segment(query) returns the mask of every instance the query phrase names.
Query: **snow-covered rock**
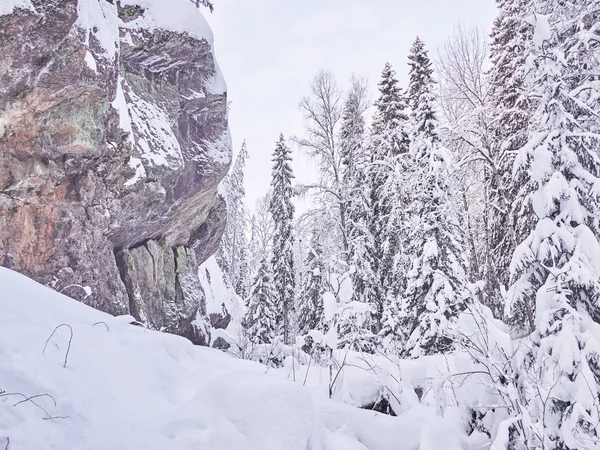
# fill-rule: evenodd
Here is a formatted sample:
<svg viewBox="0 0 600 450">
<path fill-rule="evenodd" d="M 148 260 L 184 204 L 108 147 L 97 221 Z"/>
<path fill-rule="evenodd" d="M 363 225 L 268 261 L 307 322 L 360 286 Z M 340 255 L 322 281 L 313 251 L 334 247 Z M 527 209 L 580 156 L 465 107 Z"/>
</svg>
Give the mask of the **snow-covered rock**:
<svg viewBox="0 0 600 450">
<path fill-rule="evenodd" d="M 0 225 L 0 265 L 14 269 L 101 310 L 116 314 L 131 314 L 150 327 L 188 336 L 198 343 L 206 339 L 192 325 L 204 298 L 196 276 L 188 276 L 215 251 L 225 223 L 223 199 L 218 195 L 218 185 L 230 165 L 231 145 L 227 126 L 226 87 L 215 60 L 212 33 L 200 11 L 190 0 L 14 0 L 0 2 Z M 91 296 L 81 289 L 67 286 L 90 286 Z"/>
</svg>

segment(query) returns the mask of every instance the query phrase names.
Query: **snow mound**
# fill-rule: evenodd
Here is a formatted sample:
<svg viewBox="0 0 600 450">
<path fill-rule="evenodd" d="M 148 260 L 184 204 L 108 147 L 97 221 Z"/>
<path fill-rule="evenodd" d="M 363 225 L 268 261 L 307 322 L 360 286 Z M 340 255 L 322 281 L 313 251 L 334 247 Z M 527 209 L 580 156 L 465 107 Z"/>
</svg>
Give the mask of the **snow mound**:
<svg viewBox="0 0 600 450">
<path fill-rule="evenodd" d="M 126 449 L 162 450 L 166 449 L 255 450 L 328 450 L 345 449 L 400 450 L 417 448 L 422 425 L 419 418 L 394 418 L 363 410 L 322 398 L 310 390 L 285 379 L 279 371 L 269 371 L 261 364 L 232 358 L 217 350 L 195 346 L 181 337 L 148 330 L 90 308 L 5 268 L 0 268 L 0 390 L 0 439 L 1 449 L 9 442 L 10 450 L 40 449 L 87 450 Z"/>
</svg>

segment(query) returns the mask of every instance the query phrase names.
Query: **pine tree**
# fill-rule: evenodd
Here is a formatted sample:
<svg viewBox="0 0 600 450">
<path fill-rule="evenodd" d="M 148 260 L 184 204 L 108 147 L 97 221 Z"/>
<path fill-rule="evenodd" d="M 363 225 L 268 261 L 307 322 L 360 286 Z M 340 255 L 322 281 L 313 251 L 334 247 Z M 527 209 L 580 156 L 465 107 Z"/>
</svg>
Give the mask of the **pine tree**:
<svg viewBox="0 0 600 450">
<path fill-rule="evenodd" d="M 259 269 L 251 287 L 251 294 L 248 300 L 248 308 L 246 316 L 244 319 L 244 326 L 249 336 L 250 341 L 259 344 L 270 344 L 276 335 L 277 329 L 277 325 L 276 321 L 277 313 L 274 302 L 276 296 L 270 271 L 270 266 L 265 258 L 260 263 Z"/>
<path fill-rule="evenodd" d="M 531 135 L 517 156 L 516 167 L 530 191 L 516 199 L 522 204 L 531 201 L 538 223 L 514 252 L 511 267 L 511 286 L 507 298 L 514 304 L 535 304 L 535 329 L 531 335 L 533 346 L 525 364 L 537 375 L 528 381 L 528 414 L 534 422 L 527 438 L 541 448 L 564 449 L 600 449 L 600 415 L 598 406 L 600 397 L 600 343 L 595 329 L 600 318 L 599 212 L 600 160 L 597 150 L 600 146 L 600 123 L 598 112 L 600 95 L 598 54 L 600 2 L 596 0 L 536 0 L 534 4 L 536 13 L 525 18 L 535 27 L 533 37 L 528 43 L 526 55 L 534 96 L 540 99 L 531 121 Z"/>
<path fill-rule="evenodd" d="M 379 92 L 371 133 L 371 160 L 368 174 L 370 217 L 369 229 L 372 240 L 367 242 L 374 246 L 367 249 L 369 253 L 367 257 L 373 264 L 372 272 L 375 274 L 378 286 L 371 299 L 374 304 L 374 332 L 378 333 L 382 326 L 382 320 L 385 301 L 390 289 L 401 283 L 403 278 L 394 269 L 395 258 L 400 253 L 402 232 L 400 228 L 403 219 L 397 206 L 402 203 L 402 190 L 397 189 L 402 183 L 402 157 L 407 153 L 409 141 L 407 129 L 406 103 L 391 65 L 386 63 L 378 86 Z"/>
<path fill-rule="evenodd" d="M 325 284 L 324 275 L 325 267 L 322 258 L 322 250 L 317 236 L 314 234 L 311 240 L 311 245 L 306 262 L 306 274 L 304 283 L 301 290 L 299 301 L 299 330 L 302 335 L 305 335 L 312 330 L 324 331 L 324 315 L 323 295 L 325 291 Z"/>
<path fill-rule="evenodd" d="M 450 156 L 442 146 L 438 134 L 438 124 L 435 111 L 433 71 L 423 43 L 418 37 L 411 49 L 409 57 L 410 71 L 409 100 L 412 107 L 411 125 L 412 130 L 410 150 L 414 175 L 410 180 L 410 187 L 413 197 L 410 206 L 411 233 L 410 238 L 415 244 L 411 248 L 412 267 L 407 276 L 407 286 L 402 306 L 404 323 L 409 331 L 409 337 L 404 349 L 405 354 L 416 357 L 421 355 L 447 351 L 451 347 L 452 341 L 448 334 L 453 322 L 464 307 L 462 297 L 466 282 L 465 259 L 460 239 L 461 235 L 449 195 L 449 172 Z"/>
<path fill-rule="evenodd" d="M 524 189 L 524 179 L 513 183 L 513 172 L 514 156 L 527 140 L 528 125 L 532 110 L 533 99 L 528 95 L 525 80 L 527 74 L 525 48 L 533 33 L 533 28 L 525 19 L 531 10 L 531 0 L 497 0 L 500 12 L 494 23 L 492 34 L 491 57 L 492 67 L 488 75 L 493 114 L 490 156 L 492 164 L 488 164 L 485 169 L 486 187 L 491 205 L 487 219 L 488 227 L 488 252 L 485 267 L 486 293 L 486 304 L 490 305 L 498 318 L 503 316 L 504 293 L 508 286 L 510 260 L 517 244 L 523 240 L 533 225 L 533 215 L 529 204 L 521 204 L 522 210 L 515 210 L 515 200 L 518 195 L 518 189 Z M 529 318 L 532 305 L 520 305 L 509 320 L 516 328 L 529 329 L 531 325 Z"/>
<path fill-rule="evenodd" d="M 273 245 L 272 264 L 274 276 L 274 284 L 276 295 L 276 303 L 279 313 L 277 319 L 279 327 L 284 337 L 284 344 L 290 344 L 290 315 L 294 307 L 294 281 L 293 246 L 294 236 L 292 230 L 292 224 L 294 213 L 294 207 L 291 201 L 292 195 L 292 182 L 293 174 L 291 166 L 291 152 L 285 142 L 283 135 L 281 134 L 275 148 L 272 160 L 273 164 L 271 185 L 272 193 L 269 208 L 275 227 L 273 239 Z"/>
<path fill-rule="evenodd" d="M 245 140 L 231 171 L 224 182 L 227 205 L 227 222 L 217 255 L 217 259 L 220 266 L 238 295 L 245 297 L 244 286 L 246 263 L 248 242 L 246 234 L 247 230 L 246 212 L 244 200 L 245 196 L 244 181 L 244 173 L 246 160 L 248 156 Z"/>
</svg>

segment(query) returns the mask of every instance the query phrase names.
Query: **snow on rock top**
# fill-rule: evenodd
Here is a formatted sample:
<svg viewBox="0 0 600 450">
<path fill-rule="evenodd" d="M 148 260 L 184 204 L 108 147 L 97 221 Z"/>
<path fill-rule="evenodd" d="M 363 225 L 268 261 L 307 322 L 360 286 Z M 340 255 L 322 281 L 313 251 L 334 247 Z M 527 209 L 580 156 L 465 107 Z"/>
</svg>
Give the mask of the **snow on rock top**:
<svg viewBox="0 0 600 450">
<path fill-rule="evenodd" d="M 232 288 L 227 285 L 224 279 L 224 275 L 216 260 L 216 256 L 212 256 L 200 266 L 198 271 L 199 278 L 206 297 L 206 309 L 208 314 L 213 313 L 217 314 L 222 313 L 223 308 L 232 315 L 234 321 L 240 322 L 245 313 L 245 308 L 242 300 L 235 292 Z"/>
<path fill-rule="evenodd" d="M 344 449 L 401 450 L 417 448 L 422 421 L 409 418 L 393 418 L 321 398 L 308 389 L 285 379 L 280 371 L 268 371 L 264 365 L 233 358 L 217 350 L 194 346 L 184 338 L 130 325 L 128 317 L 116 318 L 83 305 L 10 270 L 0 267 L 0 362 L 0 412 L 0 446 L 10 442 L 9 449 L 74 449 L 101 450 L 109 449 L 182 450 L 200 449 L 221 450 L 340 450 Z M 20 403 L 24 397 L 39 396 Z"/>
<path fill-rule="evenodd" d="M 90 38 L 92 35 L 96 38 L 104 52 L 104 56 L 110 60 L 114 59 L 119 48 L 118 14 L 116 5 L 106 1 L 90 0 L 78 0 L 78 17 L 75 25 L 83 29 L 85 33 L 85 41 L 86 45 L 90 46 Z"/>
<path fill-rule="evenodd" d="M 7 15 L 12 13 L 15 9 L 19 9 L 34 10 L 34 8 L 30 0 L 2 0 L 0 3 L 0 15 Z"/>
<path fill-rule="evenodd" d="M 159 29 L 163 29 L 186 34 L 198 39 L 207 41 L 213 47 L 214 37 L 211 28 L 201 12 L 190 0 L 121 0 L 121 6 L 138 6 L 144 9 L 143 14 L 134 20 L 120 25 L 122 29 L 145 29 L 151 31 Z M 216 70 L 214 76 L 206 82 L 209 92 L 216 95 L 225 93 L 227 89 L 226 82 L 216 61 Z M 127 41 L 132 38 L 126 34 L 123 39 Z"/>
<path fill-rule="evenodd" d="M 140 6 L 144 11 L 142 15 L 133 21 L 122 24 L 122 28 L 127 28 L 136 29 L 140 28 L 152 31 L 158 29 L 164 29 L 176 32 L 186 33 L 193 37 L 200 39 L 206 39 L 211 45 L 213 42 L 213 35 L 210 27 L 199 10 L 193 3 L 188 0 L 121 0 L 121 6 Z"/>
</svg>

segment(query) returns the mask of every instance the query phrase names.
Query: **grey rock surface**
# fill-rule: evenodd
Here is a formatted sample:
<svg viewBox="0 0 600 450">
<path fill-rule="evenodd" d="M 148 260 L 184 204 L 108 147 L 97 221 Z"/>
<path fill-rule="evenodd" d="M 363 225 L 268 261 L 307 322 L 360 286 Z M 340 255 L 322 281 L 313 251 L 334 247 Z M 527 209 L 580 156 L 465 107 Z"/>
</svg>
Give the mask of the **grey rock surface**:
<svg viewBox="0 0 600 450">
<path fill-rule="evenodd" d="M 205 314 L 204 297 L 197 275 L 198 266 L 215 251 L 224 227 L 223 201 L 216 189 L 229 168 L 231 148 L 227 124 L 227 95 L 218 89 L 219 74 L 210 37 L 203 38 L 167 28 L 132 26 L 149 13 L 143 7 L 105 0 L 31 0 L 34 9 L 16 9 L 10 14 L 0 16 L 0 265 L 13 269 L 97 308 L 113 314 L 130 314 L 152 328 L 183 335 L 202 345 L 207 343 L 206 327 L 198 324 L 197 313 Z M 86 28 L 79 17 L 80 2 L 102 11 L 103 23 Z M 111 49 L 105 36 L 117 36 Z M 79 286 L 90 286 L 91 295 Z"/>
</svg>

